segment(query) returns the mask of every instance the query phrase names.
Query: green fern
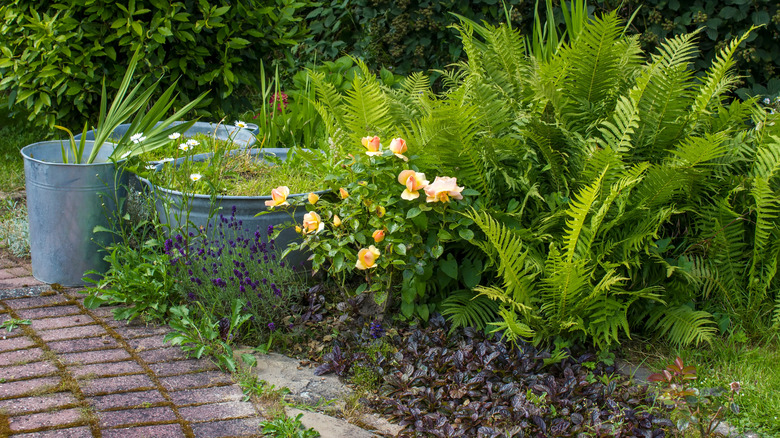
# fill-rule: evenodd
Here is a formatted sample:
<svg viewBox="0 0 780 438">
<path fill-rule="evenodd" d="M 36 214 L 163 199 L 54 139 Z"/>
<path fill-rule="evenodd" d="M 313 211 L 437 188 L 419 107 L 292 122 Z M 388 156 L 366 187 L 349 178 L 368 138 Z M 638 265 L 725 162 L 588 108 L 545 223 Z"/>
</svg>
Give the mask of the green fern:
<svg viewBox="0 0 780 438">
<path fill-rule="evenodd" d="M 566 157 L 562 152 L 560 147 L 563 142 L 563 135 L 559 128 L 546 123 L 536 120 L 528 124 L 521 134 L 530 139 L 543 155 L 550 170 L 553 189 L 564 194 L 568 192 L 566 173 Z"/>
<path fill-rule="evenodd" d="M 496 301 L 492 300 L 484 295 L 476 295 L 472 292 L 468 291 L 461 291 L 450 295 L 441 303 L 441 314 L 448 317 L 451 324 L 450 332 L 463 327 L 473 327 L 478 330 L 484 329 L 497 316 L 499 307 Z"/>
<path fill-rule="evenodd" d="M 387 132 L 390 126 L 386 117 L 389 112 L 389 107 L 379 82 L 374 75 L 367 71 L 366 65 L 359 60 L 358 64 L 364 72 L 360 75 L 356 75 L 352 84 L 352 88 L 345 93 L 344 100 L 345 107 L 344 118 L 344 126 L 350 135 L 350 140 L 356 145 L 360 145 L 360 139 L 367 135 Z"/>
<path fill-rule="evenodd" d="M 693 100 L 691 92 L 693 72 L 687 67 L 697 54 L 696 38 L 698 32 L 676 36 L 664 41 L 652 58 L 653 71 L 647 86 L 647 91 L 638 104 L 640 115 L 635 137 L 635 143 L 639 159 L 653 159 L 670 147 L 679 136 L 685 121 L 688 109 Z"/>
<path fill-rule="evenodd" d="M 681 168 L 688 169 L 696 167 L 701 167 L 714 164 L 713 162 L 727 154 L 726 136 L 722 133 L 716 134 L 707 134 L 703 137 L 689 137 L 680 142 L 670 153 L 678 160 L 672 165 L 676 168 Z"/>
<path fill-rule="evenodd" d="M 590 185 L 585 188 L 571 200 L 569 209 L 566 211 L 569 217 L 566 221 L 566 231 L 563 239 L 565 247 L 565 258 L 567 262 L 571 262 L 574 258 L 586 218 L 594 204 L 598 196 L 603 178 L 607 171 L 606 168 L 599 178 Z"/>
<path fill-rule="evenodd" d="M 780 171 L 780 137 L 775 136 L 765 138 L 766 142 L 759 145 L 757 149 L 753 163 L 752 172 L 753 176 L 764 179 L 768 181 L 772 180 Z"/>
<path fill-rule="evenodd" d="M 527 306 L 532 305 L 532 299 L 534 295 L 532 284 L 535 274 L 533 264 L 526 264 L 526 257 L 529 249 L 525 248 L 521 239 L 510 229 L 492 218 L 488 213 L 473 210 L 466 215 L 483 231 L 491 248 L 495 248 L 499 276 L 503 279 L 504 293 L 515 302 Z M 479 293 L 486 293 L 486 289 L 479 289 Z"/>
<path fill-rule="evenodd" d="M 675 307 L 660 308 L 650 316 L 646 325 L 654 331 L 659 336 L 664 336 L 675 345 L 698 345 L 705 342 L 711 344 L 717 332 L 717 328 L 710 313 L 702 310 L 694 310 L 686 304 Z"/>
<path fill-rule="evenodd" d="M 752 27 L 741 36 L 730 41 L 716 56 L 711 67 L 701 81 L 699 86 L 694 91 L 695 99 L 690 110 L 688 118 L 695 130 L 699 130 L 704 123 L 704 119 L 710 115 L 715 107 L 721 105 L 725 93 L 732 90 L 739 79 L 731 72 L 735 63 L 733 57 L 738 47 L 756 27 Z"/>
<path fill-rule="evenodd" d="M 571 77 L 568 92 L 572 99 L 579 102 L 589 102 L 593 103 L 603 101 L 615 86 L 617 79 L 624 73 L 620 71 L 621 54 L 617 43 L 622 33 L 622 28 L 615 12 L 599 18 L 592 19 L 585 27 L 574 44 L 566 51 L 572 66 Z"/>
<path fill-rule="evenodd" d="M 538 334 L 526 324 L 517 320 L 517 313 L 507 308 L 501 308 L 499 311 L 500 320 L 488 324 L 495 328 L 490 333 L 501 333 L 504 340 L 516 345 L 522 340 L 538 340 Z"/>
</svg>

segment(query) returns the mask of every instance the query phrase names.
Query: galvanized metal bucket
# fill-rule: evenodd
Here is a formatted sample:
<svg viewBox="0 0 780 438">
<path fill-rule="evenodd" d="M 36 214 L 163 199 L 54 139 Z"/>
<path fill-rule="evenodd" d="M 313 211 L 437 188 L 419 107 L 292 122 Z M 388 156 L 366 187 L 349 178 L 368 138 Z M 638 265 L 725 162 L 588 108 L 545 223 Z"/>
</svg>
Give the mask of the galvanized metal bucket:
<svg viewBox="0 0 780 438">
<path fill-rule="evenodd" d="M 240 221 L 247 237 L 259 231 L 263 241 L 268 241 L 269 226 L 275 230 L 283 229 L 274 240 L 275 247 L 283 251 L 290 243 L 299 238 L 291 225 L 292 222 L 301 223 L 306 212 L 305 208 L 278 208 L 270 211 L 264 202 L 273 199 L 269 196 L 212 196 L 205 194 L 184 194 L 179 191 L 156 186 L 147 179 L 139 177 L 153 192 L 158 217 L 161 223 L 170 225 L 171 229 L 184 229 L 183 233 L 205 231 L 210 240 L 215 238 L 215 226 L 221 214 L 227 217 L 234 215 L 236 221 Z M 283 160 L 287 158 L 289 148 L 265 148 L 248 151 L 260 159 L 269 153 Z M 293 266 L 304 263 L 308 255 L 297 252 L 291 252 L 286 259 Z M 192 157 L 197 161 L 204 161 L 210 158 L 212 154 L 199 154 Z M 288 198 L 305 197 L 310 192 L 296 194 L 291 194 Z M 179 163 L 159 163 L 157 170 L 166 165 Z M 323 194 L 327 191 L 316 191 L 317 194 Z M 255 216 L 261 212 L 268 212 L 259 216 Z"/>
<path fill-rule="evenodd" d="M 204 122 L 195 122 L 195 124 L 182 135 L 185 137 L 192 137 L 198 134 L 202 134 L 208 137 L 214 137 L 222 141 L 232 140 L 239 148 L 246 149 L 251 148 L 256 142 L 256 138 L 252 130 L 242 128 L 232 125 L 219 124 Z M 113 132 L 109 139 L 118 140 L 127 132 L 131 124 L 120 124 Z M 88 140 L 95 140 L 95 130 L 89 130 L 84 137 Z M 173 126 L 183 123 L 182 121 L 177 121 L 170 124 Z M 76 140 L 80 139 L 81 133 L 75 136 Z"/>
<path fill-rule="evenodd" d="M 110 229 L 109 215 L 117 211 L 116 199 L 124 197 L 129 173 L 119 171 L 108 159 L 115 146 L 110 142 L 103 145 L 93 164 L 63 164 L 61 141 L 46 141 L 29 145 L 21 149 L 25 172 L 32 270 L 35 278 L 46 283 L 56 283 L 66 286 L 82 286 L 86 284 L 83 279 L 85 272 L 93 270 L 104 274 L 108 266 L 100 249 L 112 241 L 113 235 L 106 232 L 92 233 L 97 225 Z M 87 158 L 95 143 L 86 141 L 83 160 Z M 74 161 L 68 150 L 68 162 Z"/>
</svg>

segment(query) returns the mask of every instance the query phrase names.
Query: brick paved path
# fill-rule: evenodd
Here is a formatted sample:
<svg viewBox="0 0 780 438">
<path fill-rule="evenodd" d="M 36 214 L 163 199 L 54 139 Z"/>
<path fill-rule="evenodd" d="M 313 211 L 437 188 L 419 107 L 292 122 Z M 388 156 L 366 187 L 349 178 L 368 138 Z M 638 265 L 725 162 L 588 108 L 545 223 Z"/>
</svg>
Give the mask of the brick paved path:
<svg viewBox="0 0 780 438">
<path fill-rule="evenodd" d="M 51 291 L 41 296 L 0 300 L 0 324 L 12 318 L 33 320 L 30 325 L 21 325 L 10 333 L 0 328 L 0 435 L 15 438 L 147 437 L 154 438 L 183 437 L 243 437 L 258 436 L 259 415 L 251 403 L 242 401 L 242 392 L 229 375 L 219 371 L 210 360 L 188 359 L 179 348 L 162 343 L 168 328 L 114 321 L 109 308 L 89 310 L 82 305 L 82 295 L 67 289 L 60 292 Z"/>
<path fill-rule="evenodd" d="M 42 285 L 44 284 L 35 279 L 32 275 L 32 269 L 29 261 L 14 258 L 4 253 L 4 251 L 0 251 L 0 289 L 6 289 Z"/>
</svg>

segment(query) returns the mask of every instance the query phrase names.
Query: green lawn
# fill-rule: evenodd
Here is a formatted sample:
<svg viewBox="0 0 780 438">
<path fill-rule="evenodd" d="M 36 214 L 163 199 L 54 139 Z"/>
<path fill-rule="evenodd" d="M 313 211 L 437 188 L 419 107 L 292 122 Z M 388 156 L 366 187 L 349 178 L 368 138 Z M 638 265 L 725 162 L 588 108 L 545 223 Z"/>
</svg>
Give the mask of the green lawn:
<svg viewBox="0 0 780 438">
<path fill-rule="evenodd" d="M 24 189 L 24 182 L 23 161 L 19 151 L 24 146 L 44 139 L 47 130 L 30 127 L 26 120 L 21 115 L 15 119 L 10 117 L 6 99 L 3 95 L 0 99 L 0 192 L 8 193 Z"/>
</svg>

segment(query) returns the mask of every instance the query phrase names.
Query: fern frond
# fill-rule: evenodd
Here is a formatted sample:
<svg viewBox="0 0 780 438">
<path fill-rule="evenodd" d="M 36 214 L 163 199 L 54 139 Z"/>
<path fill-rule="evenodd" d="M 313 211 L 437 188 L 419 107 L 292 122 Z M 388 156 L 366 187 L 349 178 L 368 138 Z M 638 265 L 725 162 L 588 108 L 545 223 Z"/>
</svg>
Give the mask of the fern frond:
<svg viewBox="0 0 780 438">
<path fill-rule="evenodd" d="M 658 336 L 665 337 L 674 344 L 679 346 L 698 345 L 705 342 L 711 344 L 717 332 L 717 328 L 710 313 L 702 310 L 695 310 L 685 304 L 680 306 L 660 308 L 652 313 L 647 322 L 647 327 L 656 332 Z"/>
<path fill-rule="evenodd" d="M 579 184 L 584 185 L 589 183 L 595 179 L 608 168 L 610 174 L 605 176 L 606 179 L 611 175 L 618 175 L 625 170 L 625 164 L 622 156 L 616 151 L 612 149 L 604 149 L 596 147 L 584 164 L 582 172 L 576 177 Z M 606 182 L 611 184 L 613 181 L 607 180 Z"/>
<path fill-rule="evenodd" d="M 489 201 L 494 195 L 492 191 L 493 181 L 487 178 L 486 161 L 482 156 L 487 152 L 485 147 L 487 142 L 478 141 L 477 137 L 480 127 L 477 107 L 469 104 L 462 105 L 455 101 L 460 97 L 457 92 L 450 94 L 456 97 L 435 103 L 430 113 L 417 122 L 413 122 L 411 128 L 404 133 L 408 143 L 417 145 L 419 149 L 426 152 L 418 158 L 418 165 L 425 171 L 431 170 L 439 174 L 449 174 L 458 177 L 458 183 L 462 182 L 468 187 L 476 190 Z"/>
<path fill-rule="evenodd" d="M 354 144 L 359 145 L 361 137 L 379 132 L 384 132 L 389 129 L 387 115 L 389 111 L 388 105 L 379 82 L 374 75 L 365 76 L 356 74 L 352 84 L 352 88 L 345 93 L 344 102 L 345 106 L 344 123 Z"/>
<path fill-rule="evenodd" d="M 478 330 L 484 329 L 488 323 L 495 320 L 499 307 L 497 302 L 485 295 L 476 295 L 472 292 L 468 291 L 461 291 L 450 295 L 441 303 L 441 314 L 447 317 L 452 325 L 450 331 L 451 333 L 458 328 L 465 327 L 472 327 Z"/>
<path fill-rule="evenodd" d="M 561 151 L 561 145 L 563 142 L 562 134 L 559 128 L 535 119 L 530 123 L 527 126 L 521 133 L 535 144 L 545 158 L 546 162 L 550 169 L 550 173 L 552 177 L 552 185 L 555 190 L 561 193 L 568 193 L 566 173 L 566 157 Z"/>
<path fill-rule="evenodd" d="M 755 203 L 756 213 L 753 258 L 753 265 L 751 266 L 750 277 L 753 279 L 755 274 L 754 270 L 756 262 L 762 259 L 762 256 L 770 244 L 770 237 L 772 233 L 778 230 L 777 226 L 778 216 L 780 216 L 780 206 L 778 203 L 777 195 L 770 187 L 768 181 L 762 178 L 755 178 L 751 192 Z"/>
<path fill-rule="evenodd" d="M 571 65 L 571 79 L 568 84 L 571 98 L 581 102 L 599 102 L 606 98 L 615 85 L 616 81 L 621 75 L 620 69 L 621 53 L 615 49 L 622 32 L 622 27 L 615 13 L 610 13 L 598 18 L 592 19 L 587 23 L 576 42 L 566 51 L 566 55 Z"/>
<path fill-rule="evenodd" d="M 384 89 L 387 94 L 389 109 L 389 114 L 393 125 L 401 129 L 408 129 L 414 121 L 417 121 L 426 114 L 426 109 L 428 109 L 428 97 L 431 92 L 430 87 L 430 81 L 428 77 L 420 72 L 415 72 L 406 77 L 403 81 L 399 89 Z"/>
<path fill-rule="evenodd" d="M 751 304 L 762 303 L 767 295 L 770 284 L 777 272 L 779 238 L 780 230 L 776 224 L 780 215 L 780 203 L 778 203 L 777 193 L 770 188 L 769 181 L 762 178 L 755 178 L 751 191 L 755 204 L 755 227 L 753 245 L 753 250 L 748 278 Z"/>
<path fill-rule="evenodd" d="M 677 158 L 677 163 L 671 164 L 675 167 L 688 169 L 704 165 L 713 164 L 713 161 L 724 156 L 728 150 L 728 146 L 725 142 L 727 136 L 723 133 L 705 134 L 704 137 L 688 137 L 677 145 L 670 153 Z"/>
<path fill-rule="evenodd" d="M 709 265 L 701 264 L 699 274 L 707 278 L 711 287 L 717 287 L 726 301 L 727 307 L 731 309 L 743 308 L 744 301 L 743 295 L 744 291 L 743 280 L 747 275 L 748 268 L 745 263 L 750 255 L 752 249 L 747 242 L 746 220 L 729 205 L 726 199 L 717 201 L 715 206 L 701 209 L 700 214 L 701 218 L 697 223 L 700 229 L 699 234 L 704 238 L 694 249 L 701 247 L 707 251 Z"/>
<path fill-rule="evenodd" d="M 619 198 L 624 198 L 627 202 L 631 189 L 643 180 L 646 170 L 650 167 L 650 163 L 640 163 L 633 166 L 622 174 L 620 178 L 616 183 L 612 184 L 607 195 L 602 202 L 598 210 L 591 219 L 590 224 L 590 237 L 584 246 L 584 251 L 589 252 L 594 238 L 600 230 L 601 225 L 613 203 Z"/>
<path fill-rule="evenodd" d="M 573 260 L 586 218 L 598 197 L 603 178 L 606 173 L 606 168 L 597 180 L 592 183 L 573 196 L 569 204 L 567 214 L 570 218 L 566 220 L 566 227 L 565 234 L 563 238 L 565 251 L 565 260 L 569 262 Z"/>
<path fill-rule="evenodd" d="M 677 196 L 686 193 L 690 185 L 690 175 L 683 170 L 669 166 L 654 165 L 650 167 L 645 177 L 635 191 L 634 206 L 652 209 L 667 203 Z"/>
<path fill-rule="evenodd" d="M 535 337 L 536 333 L 526 324 L 517 320 L 517 314 L 511 310 L 506 308 L 499 309 L 500 320 L 489 324 L 495 328 L 490 332 L 493 333 L 501 332 L 502 338 L 513 344 L 517 345 L 520 340 L 536 339 Z"/>
<path fill-rule="evenodd" d="M 780 171 L 780 137 L 774 136 L 770 136 L 765 143 L 760 144 L 756 152 L 755 158 L 752 164 L 752 175 L 758 178 L 764 179 L 768 181 L 774 178 Z"/>
<path fill-rule="evenodd" d="M 541 294 L 542 298 L 540 308 L 541 313 L 549 324 L 565 327 L 571 327 L 572 317 L 578 315 L 575 309 L 579 307 L 580 300 L 592 290 L 589 279 L 592 273 L 587 267 L 584 260 L 566 260 L 552 244 L 545 266 L 545 275 L 541 281 Z"/>
<path fill-rule="evenodd" d="M 614 343 L 619 343 L 619 332 L 621 328 L 626 335 L 630 340 L 630 331 L 627 316 L 627 311 L 628 307 L 626 302 L 604 296 L 603 298 L 596 301 L 590 307 L 590 319 L 588 323 L 587 330 L 588 334 L 593 338 L 594 345 L 601 349 L 607 349 Z"/>
<path fill-rule="evenodd" d="M 529 249 L 525 248 L 522 241 L 513 231 L 484 212 L 478 212 L 472 209 L 466 216 L 470 218 L 481 229 L 485 236 L 497 253 L 498 273 L 502 280 L 507 294 L 516 302 L 528 306 L 532 304 L 533 293 L 532 282 L 537 273 L 532 270 L 532 265 L 526 265 L 525 260 Z M 486 292 L 480 289 L 480 293 Z"/>
<path fill-rule="evenodd" d="M 722 49 L 716 55 L 712 65 L 694 92 L 695 98 L 688 118 L 695 131 L 702 123 L 704 118 L 711 114 L 713 107 L 721 105 L 724 94 L 732 89 L 739 79 L 731 73 L 735 64 L 734 55 L 739 45 L 746 40 L 755 27 L 751 28 L 741 36 L 732 40 Z"/>
<path fill-rule="evenodd" d="M 308 73 L 317 97 L 317 101 L 315 107 L 323 119 L 330 123 L 330 128 L 327 130 L 332 134 L 335 129 L 344 129 L 344 116 L 343 99 L 341 95 L 334 85 L 325 80 L 325 73 L 309 70 Z"/>
<path fill-rule="evenodd" d="M 633 99 L 624 96 L 620 96 L 616 105 L 612 121 L 608 120 L 604 120 L 599 128 L 603 138 L 597 139 L 601 147 L 611 149 L 615 151 L 619 154 L 624 154 L 630 151 L 632 144 L 632 135 L 638 126 L 639 116 L 636 103 Z"/>
<path fill-rule="evenodd" d="M 698 32 L 675 36 L 664 41 L 652 58 L 651 67 L 652 71 L 646 92 L 638 104 L 640 115 L 635 137 L 635 145 L 643 154 L 640 159 L 653 159 L 673 144 L 684 125 L 688 109 L 692 101 L 691 91 L 693 72 L 688 66 L 697 55 L 696 37 Z"/>
</svg>

